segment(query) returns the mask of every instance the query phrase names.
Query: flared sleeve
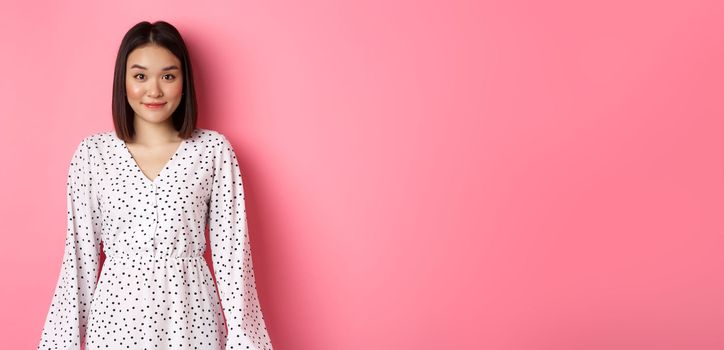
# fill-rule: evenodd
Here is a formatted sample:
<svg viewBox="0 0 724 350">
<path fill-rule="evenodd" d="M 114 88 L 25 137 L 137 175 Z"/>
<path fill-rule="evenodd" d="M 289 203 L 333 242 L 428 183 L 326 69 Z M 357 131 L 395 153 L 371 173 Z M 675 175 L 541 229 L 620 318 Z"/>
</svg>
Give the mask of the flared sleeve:
<svg viewBox="0 0 724 350">
<path fill-rule="evenodd" d="M 97 197 L 92 186 L 89 150 L 87 138 L 82 140 L 76 148 L 71 160 L 67 177 L 66 193 L 67 201 L 67 226 L 64 253 L 59 276 L 42 332 L 38 349 L 48 349 L 79 350 L 85 337 L 90 307 L 97 280 L 99 268 L 101 236 L 100 238 L 101 214 L 97 204 Z"/>
<path fill-rule="evenodd" d="M 272 350 L 272 345 L 266 327 L 256 288 L 245 207 L 245 198 L 240 169 L 236 155 L 230 143 L 225 136 L 220 134 L 214 154 L 214 174 L 208 210 L 208 218 L 212 263 L 226 321 L 228 333 L 225 349 L 230 350 L 252 349 L 257 350 Z"/>
</svg>

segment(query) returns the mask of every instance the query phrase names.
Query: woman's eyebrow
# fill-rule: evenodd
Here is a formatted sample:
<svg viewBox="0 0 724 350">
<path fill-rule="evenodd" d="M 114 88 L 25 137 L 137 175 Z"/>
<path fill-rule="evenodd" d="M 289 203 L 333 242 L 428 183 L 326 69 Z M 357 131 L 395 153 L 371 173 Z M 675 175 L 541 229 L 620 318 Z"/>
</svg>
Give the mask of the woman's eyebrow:
<svg viewBox="0 0 724 350">
<path fill-rule="evenodd" d="M 176 70 L 180 69 L 176 66 L 174 65 L 166 67 L 165 66 L 162 70 L 164 71 L 171 70 Z M 132 69 L 134 68 L 147 69 L 147 68 L 137 64 L 133 64 L 130 68 Z"/>
</svg>

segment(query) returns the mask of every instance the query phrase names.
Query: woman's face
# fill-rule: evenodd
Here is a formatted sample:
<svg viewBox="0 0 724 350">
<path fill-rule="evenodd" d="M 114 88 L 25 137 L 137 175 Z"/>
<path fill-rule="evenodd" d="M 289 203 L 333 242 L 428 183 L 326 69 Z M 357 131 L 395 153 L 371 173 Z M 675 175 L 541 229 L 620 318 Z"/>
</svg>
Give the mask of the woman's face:
<svg viewBox="0 0 724 350">
<path fill-rule="evenodd" d="M 146 122 L 153 123 L 163 123 L 169 118 L 180 103 L 183 90 L 183 80 L 180 60 L 167 49 L 153 44 L 149 44 L 135 49 L 129 54 L 126 65 L 126 93 L 128 102 L 135 113 L 134 119 L 139 118 Z"/>
</svg>

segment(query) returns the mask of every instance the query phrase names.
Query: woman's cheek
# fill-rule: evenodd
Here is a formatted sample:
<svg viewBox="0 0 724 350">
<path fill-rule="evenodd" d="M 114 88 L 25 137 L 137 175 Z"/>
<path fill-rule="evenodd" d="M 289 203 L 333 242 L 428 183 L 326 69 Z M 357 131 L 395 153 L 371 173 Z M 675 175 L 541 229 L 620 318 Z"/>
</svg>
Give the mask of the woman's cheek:
<svg viewBox="0 0 724 350">
<path fill-rule="evenodd" d="M 183 88 L 183 83 L 180 81 L 174 85 L 174 94 L 179 95 L 181 95 Z"/>
<path fill-rule="evenodd" d="M 129 87 L 127 87 L 127 94 L 132 95 L 135 97 L 139 96 L 141 94 L 142 90 L 140 86 L 132 85 Z"/>
<path fill-rule="evenodd" d="M 125 86 L 125 92 L 127 96 L 128 99 L 135 99 L 137 94 L 137 87 L 136 87 L 131 83 L 127 82 Z"/>
</svg>

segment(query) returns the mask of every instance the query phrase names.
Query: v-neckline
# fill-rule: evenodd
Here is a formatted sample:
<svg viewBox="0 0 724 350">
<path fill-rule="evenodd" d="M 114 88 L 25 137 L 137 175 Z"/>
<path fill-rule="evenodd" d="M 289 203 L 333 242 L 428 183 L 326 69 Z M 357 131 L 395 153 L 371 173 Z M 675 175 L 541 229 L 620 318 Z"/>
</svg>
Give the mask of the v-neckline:
<svg viewBox="0 0 724 350">
<path fill-rule="evenodd" d="M 153 179 L 148 178 L 143 172 L 139 164 L 137 163 L 135 158 L 128 147 L 125 141 L 115 136 L 115 137 L 121 144 L 127 156 L 129 157 L 133 167 L 134 167 L 137 174 L 142 180 L 150 184 L 155 185 L 158 181 L 165 173 L 169 167 L 174 161 L 178 156 L 183 149 L 186 143 L 186 139 L 182 139 L 175 151 L 172 155 L 166 162 L 161 170 L 157 174 Z"/>
</svg>

